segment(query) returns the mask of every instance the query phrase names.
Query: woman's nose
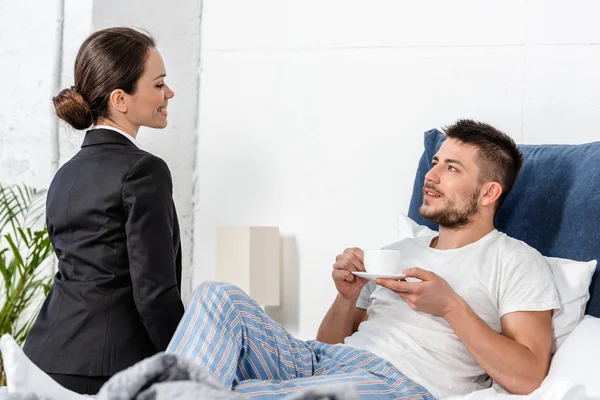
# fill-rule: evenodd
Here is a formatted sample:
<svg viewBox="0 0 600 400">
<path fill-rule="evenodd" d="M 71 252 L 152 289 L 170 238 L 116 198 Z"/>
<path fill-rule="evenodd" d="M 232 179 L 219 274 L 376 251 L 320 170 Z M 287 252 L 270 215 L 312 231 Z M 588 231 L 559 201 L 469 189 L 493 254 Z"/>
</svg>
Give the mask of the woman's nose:
<svg viewBox="0 0 600 400">
<path fill-rule="evenodd" d="M 171 88 L 167 85 L 165 85 L 166 87 L 165 96 L 168 100 L 169 99 L 173 98 L 175 94 Z"/>
</svg>

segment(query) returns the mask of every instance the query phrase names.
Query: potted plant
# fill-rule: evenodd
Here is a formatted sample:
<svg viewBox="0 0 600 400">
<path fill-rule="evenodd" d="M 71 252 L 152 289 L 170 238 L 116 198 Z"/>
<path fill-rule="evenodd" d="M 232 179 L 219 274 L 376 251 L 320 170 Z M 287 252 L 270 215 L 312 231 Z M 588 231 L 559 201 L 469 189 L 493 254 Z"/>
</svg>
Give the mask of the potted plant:
<svg viewBox="0 0 600 400">
<path fill-rule="evenodd" d="M 49 257 L 53 251 L 44 221 L 45 190 L 37 190 L 25 185 L 5 186 L 0 183 L 0 272 L 2 280 L 0 287 L 0 334 L 11 334 L 20 345 L 25 341 L 39 310 L 43 296 L 47 295 L 51 287 L 52 279 L 47 268 L 49 264 Z M 0 361 L 0 385 L 6 385 L 4 367 Z"/>
</svg>

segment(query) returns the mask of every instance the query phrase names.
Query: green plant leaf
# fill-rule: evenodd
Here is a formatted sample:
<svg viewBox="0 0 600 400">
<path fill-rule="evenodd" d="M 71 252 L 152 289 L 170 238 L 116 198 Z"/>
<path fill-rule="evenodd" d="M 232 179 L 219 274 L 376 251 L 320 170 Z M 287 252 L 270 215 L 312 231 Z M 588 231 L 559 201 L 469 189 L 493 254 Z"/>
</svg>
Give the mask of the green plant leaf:
<svg viewBox="0 0 600 400">
<path fill-rule="evenodd" d="M 22 218 L 27 207 L 27 205 L 20 201 L 20 198 L 13 187 L 0 186 L 0 232 L 4 232 L 6 226 L 10 225 L 14 234 L 16 232 L 16 228 L 18 219 Z"/>
<path fill-rule="evenodd" d="M 7 260 L 5 253 L 7 253 L 9 249 L 2 249 L 0 252 L 0 271 L 4 280 L 5 284 L 11 281 L 8 269 Z"/>
<path fill-rule="evenodd" d="M 28 245 L 29 247 L 29 237 L 27 236 L 31 236 L 29 230 L 25 230 L 19 227 L 17 227 L 17 231 L 19 235 L 27 247 Z"/>
<path fill-rule="evenodd" d="M 39 191 L 25 185 L 7 186 L 0 185 L 0 237 L 8 244 L 8 248 L 0 248 L 0 273 L 3 279 L 4 303 L 0 309 L 0 333 L 9 333 L 13 335 L 18 343 L 22 343 L 26 338 L 39 311 L 35 309 L 25 321 L 24 312 L 31 309 L 32 302 L 37 301 L 39 295 L 47 295 L 53 282 L 52 277 L 46 276 L 43 265 L 53 251 L 46 227 L 37 225 L 44 216 L 46 190 Z"/>
<path fill-rule="evenodd" d="M 17 265 L 21 265 L 22 267 L 23 263 L 24 265 L 23 258 L 11 235 L 7 234 L 5 237 L 7 241 L 13 252 L 13 255 L 17 263 Z"/>
</svg>

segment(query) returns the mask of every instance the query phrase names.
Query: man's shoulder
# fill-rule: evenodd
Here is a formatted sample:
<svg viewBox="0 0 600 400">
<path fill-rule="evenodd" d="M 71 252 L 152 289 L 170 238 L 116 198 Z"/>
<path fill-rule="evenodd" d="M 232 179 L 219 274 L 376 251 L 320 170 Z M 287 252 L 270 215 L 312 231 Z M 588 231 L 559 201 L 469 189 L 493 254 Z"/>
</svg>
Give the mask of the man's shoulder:
<svg viewBox="0 0 600 400">
<path fill-rule="evenodd" d="M 498 264 L 509 270 L 522 270 L 522 265 L 527 265 L 530 270 L 548 269 L 549 265 L 547 259 L 536 249 L 525 242 L 502 233 L 492 248 L 495 254 L 488 255 L 498 260 Z"/>
<path fill-rule="evenodd" d="M 525 242 L 516 238 L 510 236 L 504 233 L 498 231 L 498 238 L 495 242 L 494 246 L 500 251 L 501 251 L 507 255 L 513 255 L 522 257 L 533 258 L 541 258 L 543 257 L 539 251 Z"/>
</svg>

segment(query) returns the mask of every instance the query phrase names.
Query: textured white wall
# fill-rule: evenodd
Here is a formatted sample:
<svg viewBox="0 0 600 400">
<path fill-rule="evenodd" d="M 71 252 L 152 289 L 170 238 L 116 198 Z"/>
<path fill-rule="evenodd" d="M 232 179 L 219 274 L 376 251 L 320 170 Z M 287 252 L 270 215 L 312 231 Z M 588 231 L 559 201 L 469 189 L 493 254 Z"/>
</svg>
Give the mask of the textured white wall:
<svg viewBox="0 0 600 400">
<path fill-rule="evenodd" d="M 0 99 L 0 180 L 4 183 L 14 183 L 25 181 L 36 187 L 47 187 L 49 180 L 50 144 L 48 132 L 50 123 L 50 93 L 53 58 L 53 44 L 56 10 L 52 1 L 36 1 L 34 8 L 29 2 L 9 1 L 0 1 L 0 74 L 2 81 L 2 87 Z"/>
<path fill-rule="evenodd" d="M 348 246 L 379 247 L 395 239 L 395 214 L 407 210 L 416 164 L 422 150 L 422 131 L 465 117 L 482 119 L 506 131 L 520 142 L 536 143 L 545 142 L 576 143 L 600 139 L 600 27 L 594 19 L 600 14 L 600 4 L 594 1 L 522 0 L 489 1 L 465 0 L 396 1 L 392 0 L 205 0 L 203 13 L 202 64 L 198 165 L 199 176 L 196 207 L 195 252 L 204 256 L 195 263 L 195 281 L 213 278 L 215 227 L 221 225 L 279 225 L 284 236 L 284 306 L 272 314 L 302 338 L 314 338 L 319 323 L 336 293 L 329 274 L 336 255 Z"/>
<path fill-rule="evenodd" d="M 77 54 L 80 47 L 83 42 L 92 31 L 92 20 L 93 0 L 65 0 L 63 40 L 62 59 L 61 88 L 71 87 L 74 83 L 74 65 Z M 63 164 L 71 158 L 80 148 L 84 133 L 81 131 L 75 131 L 65 123 L 59 121 L 59 165 Z M 51 96 L 57 95 L 52 93 Z"/>
</svg>

